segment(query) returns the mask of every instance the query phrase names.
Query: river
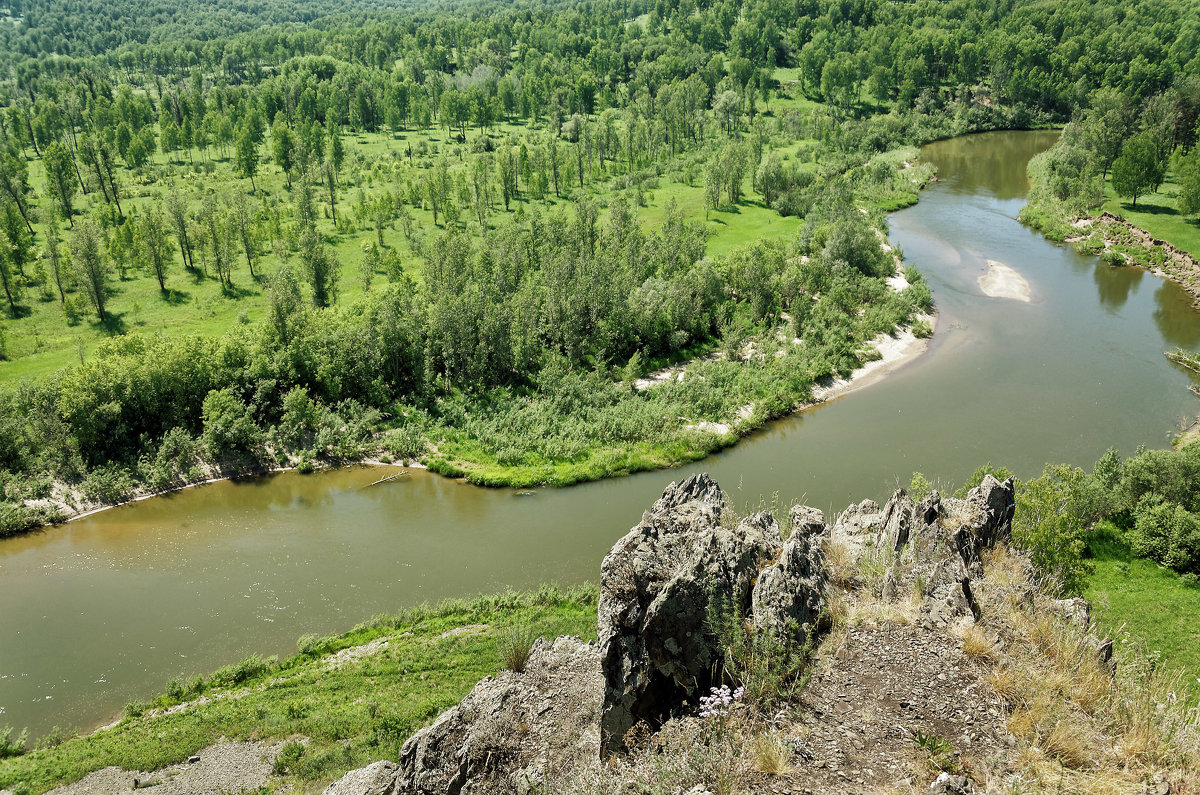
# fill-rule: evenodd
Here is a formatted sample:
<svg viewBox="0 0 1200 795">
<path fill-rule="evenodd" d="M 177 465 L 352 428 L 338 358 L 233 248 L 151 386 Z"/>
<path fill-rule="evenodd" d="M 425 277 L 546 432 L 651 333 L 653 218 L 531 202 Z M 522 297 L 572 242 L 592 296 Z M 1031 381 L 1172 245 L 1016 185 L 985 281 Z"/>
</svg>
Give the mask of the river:
<svg viewBox="0 0 1200 795">
<path fill-rule="evenodd" d="M 1014 220 L 1026 193 L 1025 163 L 1055 140 L 1052 131 L 984 134 L 930 144 L 920 155 L 937 166 L 940 180 L 922 193 L 920 204 L 891 215 L 890 238 L 928 278 L 941 318 L 929 352 L 874 386 L 779 422 L 695 466 L 555 490 L 484 490 L 419 471 L 367 489 L 381 471 L 363 467 L 304 476 L 294 473 L 205 486 L 128 505 L 0 545 L 0 722 L 41 734 L 53 727 L 88 729 L 114 717 L 129 699 L 151 697 L 171 678 L 206 672 L 251 653 L 289 654 L 300 634 L 339 632 L 375 614 L 419 602 L 556 582 L 597 581 L 601 558 L 669 482 L 703 469 L 713 474 L 741 508 L 805 501 L 829 512 L 866 497 L 880 499 L 917 470 L 941 484 L 954 484 L 988 461 L 1029 476 L 1048 461 L 1090 465 L 1111 445 L 1131 454 L 1138 445 L 1166 446 L 1172 433 L 1200 407 L 1186 388 L 1189 378 L 1164 360 L 1164 349 L 1200 346 L 1200 318 L 1181 289 L 1141 271 L 1111 268 L 1046 241 Z M 976 282 L 991 258 L 1012 267 L 1030 283 L 1030 303 L 985 297 Z"/>
</svg>

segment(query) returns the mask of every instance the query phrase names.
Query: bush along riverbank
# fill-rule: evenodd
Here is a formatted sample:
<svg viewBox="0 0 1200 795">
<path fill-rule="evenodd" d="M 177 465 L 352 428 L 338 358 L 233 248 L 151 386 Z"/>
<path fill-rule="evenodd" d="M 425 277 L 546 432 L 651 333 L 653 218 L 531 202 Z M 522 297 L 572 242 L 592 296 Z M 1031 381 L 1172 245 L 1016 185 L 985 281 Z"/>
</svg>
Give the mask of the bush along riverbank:
<svg viewBox="0 0 1200 795">
<path fill-rule="evenodd" d="M 942 496 L 915 476 L 920 498 L 899 489 L 883 506 L 864 500 L 830 522 L 813 507 L 735 516 L 716 482 L 701 474 L 670 486 L 603 562 L 599 589 L 487 599 L 373 621 L 342 637 L 301 640 L 299 655 L 282 663 L 252 658 L 191 684 L 173 683 L 154 704 L 134 704 L 116 727 L 0 761 L 0 786 L 35 794 L 85 776 L 83 787 L 143 786 L 170 780 L 183 787 L 269 792 L 289 788 L 345 795 L 373 792 L 606 793 L 634 787 L 643 792 L 765 793 L 800 788 L 819 794 L 878 788 L 898 792 L 970 793 L 1018 783 L 1022 792 L 1135 791 L 1187 792 L 1200 781 L 1200 719 L 1178 671 L 1140 653 L 1131 639 L 1092 622 L 1088 602 L 1067 596 L 1074 586 L 1061 577 L 1063 561 L 1080 552 L 1058 529 L 1058 496 L 1039 483 L 1018 485 L 981 470 L 956 497 Z"/>
</svg>

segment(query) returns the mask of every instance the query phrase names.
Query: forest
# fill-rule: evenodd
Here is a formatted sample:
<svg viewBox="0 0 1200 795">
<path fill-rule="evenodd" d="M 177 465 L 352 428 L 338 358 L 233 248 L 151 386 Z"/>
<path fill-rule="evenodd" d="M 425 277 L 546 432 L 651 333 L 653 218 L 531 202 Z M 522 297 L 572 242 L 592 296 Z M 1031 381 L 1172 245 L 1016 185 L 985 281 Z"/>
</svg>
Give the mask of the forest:
<svg viewBox="0 0 1200 795">
<path fill-rule="evenodd" d="M 1146 162 L 1187 182 L 1196 167 L 1200 17 L 1193 4 L 1127 0 L 1113 4 L 1005 2 L 668 2 L 203 3 L 184 14 L 172 3 L 12 2 L 0 24 L 0 438 L 0 535 L 19 532 L 86 504 L 111 503 L 221 473 L 362 459 L 412 461 L 486 485 L 568 483 L 694 460 L 807 401 L 815 384 L 858 368 L 875 336 L 909 326 L 919 332 L 933 301 L 916 268 L 906 267 L 907 290 L 888 289 L 896 264 L 879 245 L 887 211 L 912 203 L 929 173 L 908 167 L 919 143 L 971 131 L 1071 124 L 1046 164 L 1061 202 L 1085 195 L 1111 174 L 1115 189 L 1146 182 Z M 638 389 L 648 372 L 687 360 L 689 378 Z"/>
</svg>

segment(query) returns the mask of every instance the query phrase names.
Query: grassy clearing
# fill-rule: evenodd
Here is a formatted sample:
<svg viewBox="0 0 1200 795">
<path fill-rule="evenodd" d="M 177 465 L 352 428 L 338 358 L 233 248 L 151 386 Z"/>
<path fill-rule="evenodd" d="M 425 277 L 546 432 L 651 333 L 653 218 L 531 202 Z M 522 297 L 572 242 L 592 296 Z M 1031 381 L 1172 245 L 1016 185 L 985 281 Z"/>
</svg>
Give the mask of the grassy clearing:
<svg viewBox="0 0 1200 795">
<path fill-rule="evenodd" d="M 1150 653 L 1159 655 L 1163 665 L 1184 672 L 1186 684 L 1200 696 L 1200 620 L 1200 587 L 1154 561 L 1135 557 L 1127 545 L 1115 535 L 1111 526 L 1100 528 L 1096 539 L 1090 542 L 1096 568 L 1085 596 L 1093 604 L 1093 618 L 1104 630 L 1117 634 L 1128 634 L 1141 643 Z"/>
<path fill-rule="evenodd" d="M 219 738 L 244 739 L 307 737 L 312 741 L 287 767 L 289 780 L 303 791 L 310 784 L 322 784 L 348 770 L 382 758 L 395 758 L 403 742 L 415 731 L 464 696 L 481 678 L 496 673 L 502 666 L 503 641 L 511 627 L 521 627 L 522 637 L 574 635 L 595 638 L 597 588 L 586 587 L 566 592 L 547 587 L 536 593 L 504 595 L 419 608 L 371 620 L 344 635 L 301 639 L 297 656 L 281 662 L 251 658 L 189 683 L 168 682 L 167 692 L 150 704 L 129 704 L 126 718 L 114 728 L 0 761 L 0 786 L 21 793 L 39 793 L 107 766 L 149 770 L 182 761 Z M 381 645 L 387 646 L 359 657 L 345 653 L 336 665 L 335 653 L 370 643 Z M 165 714 L 167 708 L 201 699 L 204 704 Z"/>
<path fill-rule="evenodd" d="M 1164 240 L 1189 253 L 1193 258 L 1200 259 L 1200 218 L 1182 216 L 1177 205 L 1178 184 L 1169 177 L 1157 193 L 1139 197 L 1136 207 L 1130 202 L 1115 196 L 1110 180 L 1105 186 L 1105 198 L 1103 209 L 1126 219 L 1158 239 Z"/>
</svg>

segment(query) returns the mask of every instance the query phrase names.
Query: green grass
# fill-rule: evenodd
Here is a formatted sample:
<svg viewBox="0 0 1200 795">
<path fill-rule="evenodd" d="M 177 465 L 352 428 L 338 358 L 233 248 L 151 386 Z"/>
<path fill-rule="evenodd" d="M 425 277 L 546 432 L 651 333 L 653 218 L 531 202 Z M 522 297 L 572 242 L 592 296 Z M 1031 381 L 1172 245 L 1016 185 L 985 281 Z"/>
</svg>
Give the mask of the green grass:
<svg viewBox="0 0 1200 795">
<path fill-rule="evenodd" d="M 1200 220 L 1196 217 L 1185 217 L 1179 213 L 1176 196 L 1180 187 L 1172 179 L 1168 179 L 1157 193 L 1138 198 L 1136 207 L 1129 201 L 1115 196 L 1110 182 L 1106 184 L 1103 209 L 1120 216 L 1146 231 L 1154 237 L 1164 240 L 1189 253 L 1193 258 L 1200 259 Z"/>
<path fill-rule="evenodd" d="M 532 594 L 513 594 L 446 603 L 435 608 L 416 608 L 391 617 L 379 617 L 343 635 L 300 641 L 306 652 L 256 671 L 262 663 L 227 666 L 198 686 L 168 685 L 168 693 L 149 705 L 137 705 L 129 711 L 143 716 L 127 718 L 113 728 L 0 762 L 0 789 L 15 788 L 17 792 L 39 793 L 112 764 L 130 770 L 150 770 L 180 762 L 221 737 L 244 740 L 308 737 L 313 740 L 288 770 L 293 783 L 324 783 L 348 770 L 381 758 L 395 759 L 404 740 L 438 714 L 459 701 L 483 677 L 497 673 L 503 665 L 497 641 L 507 627 L 520 626 L 536 636 L 575 635 L 595 639 L 597 588 L 585 587 L 565 593 L 549 587 Z M 387 639 L 387 649 L 333 669 L 324 656 L 379 639 Z M 168 715 L 151 716 L 150 709 L 221 694 L 207 704 Z M 212 683 L 234 679 L 249 673 L 249 677 L 232 687 L 217 687 Z M 447 630 L 483 624 L 449 635 Z"/>
<path fill-rule="evenodd" d="M 1118 529 L 1104 523 L 1097 529 L 1098 539 L 1090 542 L 1096 568 L 1085 596 L 1093 605 L 1093 620 L 1105 631 L 1118 636 L 1123 632 L 1140 642 L 1148 651 L 1160 653 L 1163 664 L 1182 670 L 1184 682 L 1200 695 L 1200 593 L 1200 587 L 1187 585 L 1178 574 L 1152 561 L 1134 557 L 1128 546 L 1120 538 Z"/>
</svg>

